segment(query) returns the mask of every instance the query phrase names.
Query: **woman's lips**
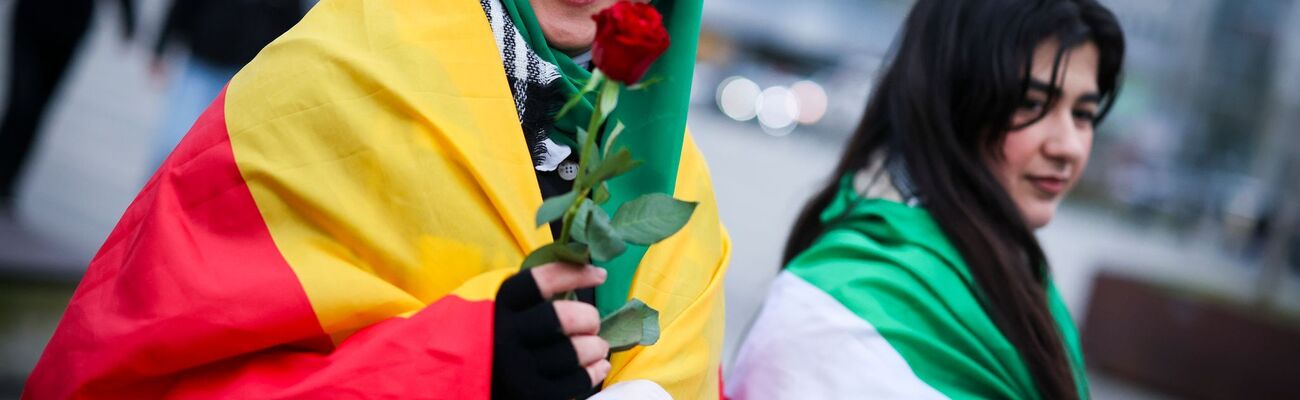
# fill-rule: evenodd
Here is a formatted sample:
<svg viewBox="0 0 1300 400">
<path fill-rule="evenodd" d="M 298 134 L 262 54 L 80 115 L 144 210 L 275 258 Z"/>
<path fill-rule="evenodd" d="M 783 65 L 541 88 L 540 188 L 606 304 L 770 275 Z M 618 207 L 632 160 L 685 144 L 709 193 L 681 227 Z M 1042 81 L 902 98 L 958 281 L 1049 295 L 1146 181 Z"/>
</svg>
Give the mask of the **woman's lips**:
<svg viewBox="0 0 1300 400">
<path fill-rule="evenodd" d="M 1027 178 L 1034 187 L 1043 192 L 1049 195 L 1054 196 L 1058 195 L 1066 189 L 1067 180 L 1060 177 L 1043 177 L 1029 176 Z"/>
</svg>

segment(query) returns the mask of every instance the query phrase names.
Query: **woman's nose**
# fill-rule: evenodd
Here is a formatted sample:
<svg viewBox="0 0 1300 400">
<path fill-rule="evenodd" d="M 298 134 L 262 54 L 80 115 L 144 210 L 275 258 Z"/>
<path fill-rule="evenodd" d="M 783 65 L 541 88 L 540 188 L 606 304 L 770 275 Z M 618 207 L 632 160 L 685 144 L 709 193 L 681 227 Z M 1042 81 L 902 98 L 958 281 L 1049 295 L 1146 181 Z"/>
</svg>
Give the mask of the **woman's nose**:
<svg viewBox="0 0 1300 400">
<path fill-rule="evenodd" d="M 1092 135 L 1092 129 L 1090 124 L 1081 124 L 1077 122 L 1072 112 L 1067 111 L 1058 113 L 1050 118 L 1050 132 L 1044 144 L 1044 154 L 1051 158 L 1067 162 L 1075 162 L 1086 157 L 1089 148 Z"/>
</svg>

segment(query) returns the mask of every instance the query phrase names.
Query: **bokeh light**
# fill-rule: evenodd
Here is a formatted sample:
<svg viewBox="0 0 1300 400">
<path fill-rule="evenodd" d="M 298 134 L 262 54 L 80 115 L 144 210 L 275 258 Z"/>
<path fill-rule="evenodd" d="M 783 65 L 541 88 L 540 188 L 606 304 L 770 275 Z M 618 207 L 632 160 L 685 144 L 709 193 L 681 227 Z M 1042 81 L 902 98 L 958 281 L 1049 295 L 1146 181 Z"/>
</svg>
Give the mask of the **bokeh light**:
<svg viewBox="0 0 1300 400">
<path fill-rule="evenodd" d="M 799 106 L 792 92 L 783 86 L 774 86 L 763 90 L 759 96 L 757 104 L 757 117 L 765 132 L 777 136 L 783 136 L 790 133 L 796 125 L 794 120 L 799 113 Z"/>
<path fill-rule="evenodd" d="M 798 123 L 804 125 L 810 125 L 815 124 L 821 120 L 825 115 L 828 107 L 828 100 L 827 95 L 822 86 L 813 81 L 803 80 L 792 85 L 790 89 L 798 105 L 798 113 L 795 118 Z"/>
<path fill-rule="evenodd" d="M 732 76 L 724 80 L 718 85 L 717 98 L 718 107 L 727 116 L 737 121 L 747 121 L 753 119 L 757 114 L 757 102 L 761 92 L 761 88 L 751 80 L 738 76 Z"/>
</svg>

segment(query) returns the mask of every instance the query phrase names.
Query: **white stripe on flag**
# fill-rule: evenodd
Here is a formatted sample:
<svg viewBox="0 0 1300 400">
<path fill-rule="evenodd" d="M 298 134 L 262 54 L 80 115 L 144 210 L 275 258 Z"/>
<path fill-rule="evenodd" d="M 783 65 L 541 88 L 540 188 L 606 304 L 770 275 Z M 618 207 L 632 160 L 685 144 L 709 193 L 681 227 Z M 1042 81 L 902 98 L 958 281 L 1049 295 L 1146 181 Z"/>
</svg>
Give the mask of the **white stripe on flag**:
<svg viewBox="0 0 1300 400">
<path fill-rule="evenodd" d="M 742 343 L 737 357 L 725 382 L 727 395 L 734 400 L 806 399 L 945 399 L 944 395 L 918 378 L 904 359 L 870 323 L 857 316 L 827 293 L 789 272 L 782 272 L 773 283 L 765 303 L 749 333 Z"/>
</svg>

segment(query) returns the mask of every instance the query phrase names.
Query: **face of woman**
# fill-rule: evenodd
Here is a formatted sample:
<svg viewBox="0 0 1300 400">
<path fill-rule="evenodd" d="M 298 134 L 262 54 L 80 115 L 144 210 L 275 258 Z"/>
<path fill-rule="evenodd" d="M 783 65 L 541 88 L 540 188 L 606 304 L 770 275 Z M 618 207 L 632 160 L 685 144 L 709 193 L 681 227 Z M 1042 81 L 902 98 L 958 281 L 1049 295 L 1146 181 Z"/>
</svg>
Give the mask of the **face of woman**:
<svg viewBox="0 0 1300 400">
<path fill-rule="evenodd" d="M 572 55 L 579 54 L 588 50 L 594 41 L 596 28 L 593 15 L 617 2 L 619 0 L 530 0 L 531 6 L 547 41 L 551 46 Z M 650 0 L 632 0 L 632 2 L 646 3 Z"/>
<path fill-rule="evenodd" d="M 1053 65 L 1059 44 L 1054 40 L 1047 40 L 1036 47 L 1033 58 L 1030 87 L 1025 100 L 1013 115 L 1012 126 L 1021 127 L 1008 133 L 1003 144 L 1001 157 L 989 157 L 988 162 L 997 179 L 1017 206 L 1031 229 L 1038 229 L 1048 224 L 1064 196 L 1078 181 L 1086 166 L 1093 139 L 1093 123 L 1098 112 L 1100 99 L 1097 82 L 1098 50 L 1094 43 L 1088 42 L 1066 52 L 1062 58 L 1056 85 L 1051 82 Z M 1058 100 L 1053 104 L 1046 104 L 1050 92 L 1060 90 Z M 1040 119 L 1028 125 L 1023 125 L 1041 115 Z"/>
</svg>

